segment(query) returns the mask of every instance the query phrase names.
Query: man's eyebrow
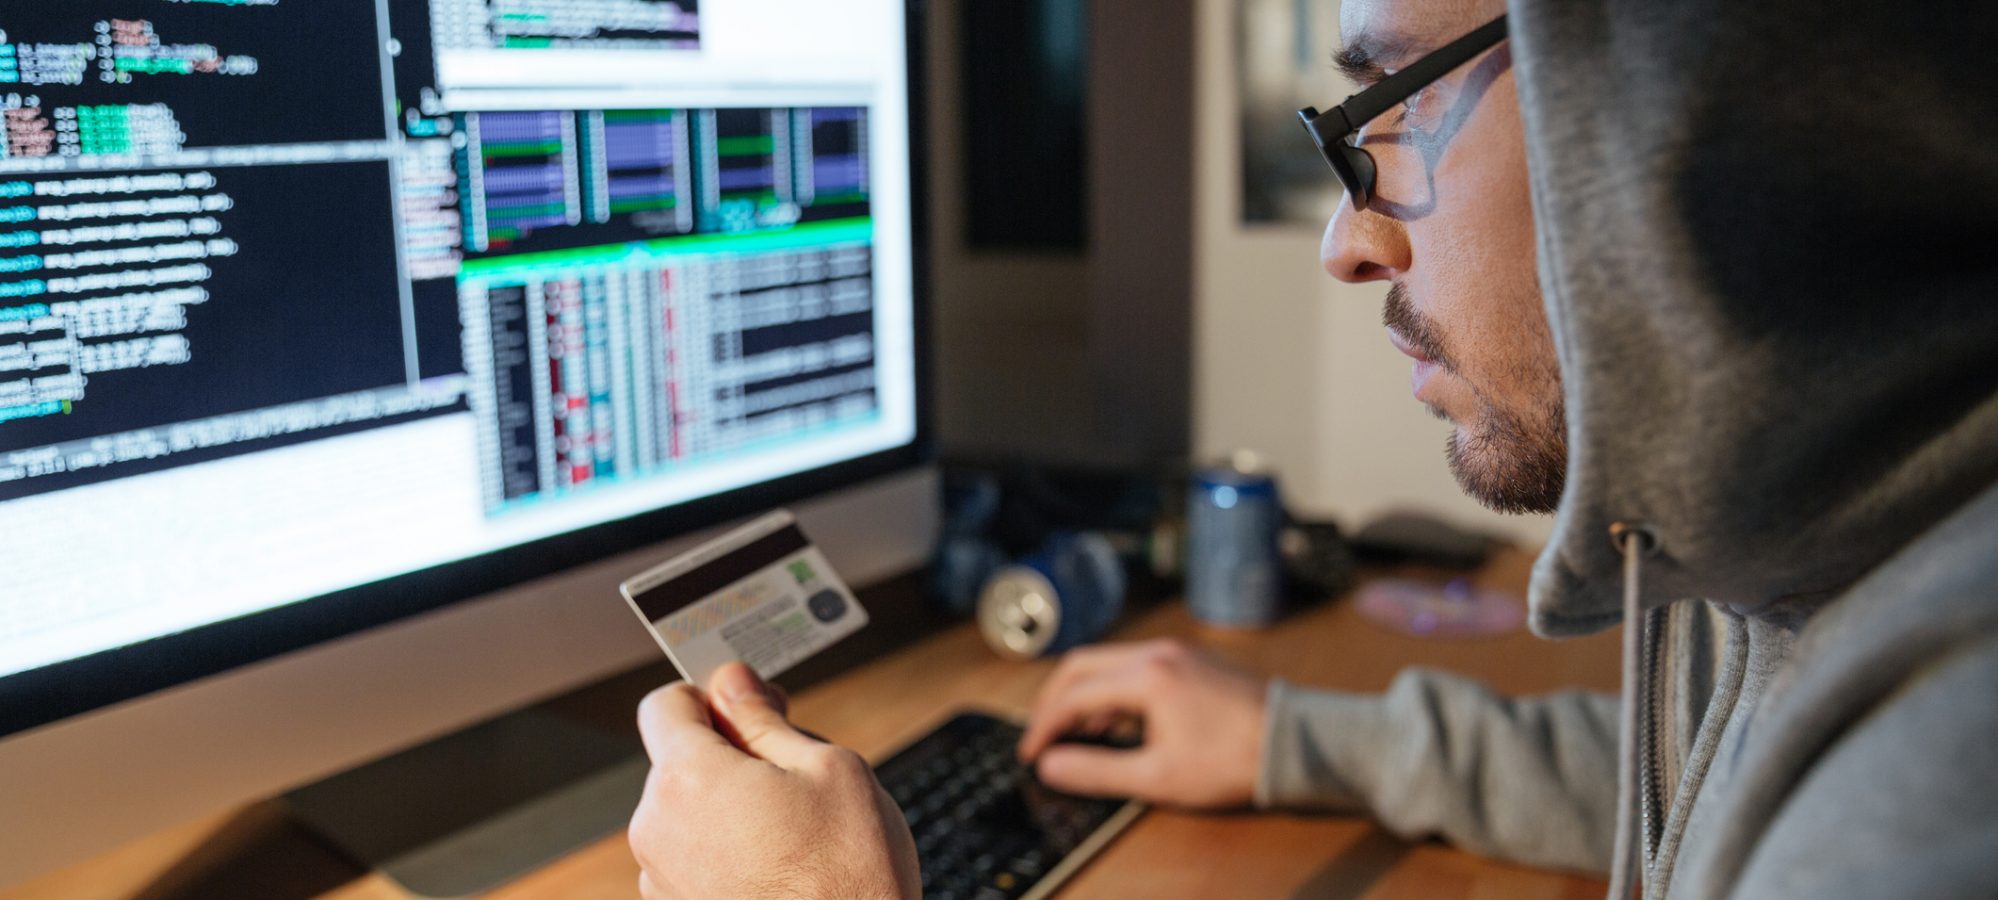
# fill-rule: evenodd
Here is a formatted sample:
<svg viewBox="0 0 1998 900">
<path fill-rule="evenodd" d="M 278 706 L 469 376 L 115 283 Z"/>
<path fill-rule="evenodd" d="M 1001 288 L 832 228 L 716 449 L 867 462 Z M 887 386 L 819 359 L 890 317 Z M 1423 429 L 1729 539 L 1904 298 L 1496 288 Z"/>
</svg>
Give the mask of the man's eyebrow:
<svg viewBox="0 0 1998 900">
<path fill-rule="evenodd" d="M 1345 77 L 1363 88 L 1371 86 L 1385 77 L 1387 68 L 1394 66 L 1412 56 L 1417 48 L 1414 41 L 1399 35 L 1364 34 L 1335 51 L 1332 62 Z"/>
</svg>

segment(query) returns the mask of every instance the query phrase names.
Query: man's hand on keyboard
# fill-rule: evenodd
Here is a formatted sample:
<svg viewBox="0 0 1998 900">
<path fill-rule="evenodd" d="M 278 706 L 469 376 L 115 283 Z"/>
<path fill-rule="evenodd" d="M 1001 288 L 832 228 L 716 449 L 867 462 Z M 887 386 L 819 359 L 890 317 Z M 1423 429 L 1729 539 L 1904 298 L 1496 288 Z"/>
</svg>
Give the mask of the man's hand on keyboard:
<svg viewBox="0 0 1998 900">
<path fill-rule="evenodd" d="M 653 691 L 641 704 L 637 718 L 653 767 L 628 835 L 641 869 L 640 890 L 644 898 L 918 897 L 920 888 L 914 844 L 902 816 L 859 754 L 803 735 L 785 720 L 781 699 L 745 667 L 735 663 L 716 672 L 706 694 L 682 682 Z"/>
<path fill-rule="evenodd" d="M 1261 761 L 1267 683 L 1174 640 L 1085 647 L 1068 653 L 1042 688 L 1019 748 L 1021 760 L 1034 763 L 1040 780 L 1056 789 L 1090 796 L 1127 796 L 1158 804 L 1190 808 L 1243 806 L 1251 801 Z M 1129 750 L 1060 742 L 1064 737 L 1101 732 L 1123 716 L 1142 719 L 1143 744 Z"/>
</svg>

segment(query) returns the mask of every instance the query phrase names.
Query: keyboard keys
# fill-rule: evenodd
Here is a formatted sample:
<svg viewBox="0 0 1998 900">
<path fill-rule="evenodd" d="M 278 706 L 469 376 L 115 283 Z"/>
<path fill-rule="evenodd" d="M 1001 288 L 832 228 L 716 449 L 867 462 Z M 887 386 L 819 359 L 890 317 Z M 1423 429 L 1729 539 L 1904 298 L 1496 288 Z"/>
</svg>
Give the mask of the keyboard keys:
<svg viewBox="0 0 1998 900">
<path fill-rule="evenodd" d="M 1013 756 L 1020 729 L 990 717 L 967 715 L 953 719 L 876 769 L 884 786 L 906 815 L 921 863 L 924 895 L 931 900 L 985 900 L 1019 897 L 1122 806 L 1118 802 L 1069 797 L 1042 787 Z"/>
</svg>

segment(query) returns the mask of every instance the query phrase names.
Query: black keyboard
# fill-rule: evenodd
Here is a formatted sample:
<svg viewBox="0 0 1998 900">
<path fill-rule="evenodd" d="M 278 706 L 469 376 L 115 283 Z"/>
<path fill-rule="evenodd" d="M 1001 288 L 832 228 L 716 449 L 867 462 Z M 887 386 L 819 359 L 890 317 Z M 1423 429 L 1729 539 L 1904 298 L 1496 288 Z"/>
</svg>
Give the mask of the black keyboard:
<svg viewBox="0 0 1998 900">
<path fill-rule="evenodd" d="M 1141 807 L 1127 801 L 1081 798 L 1056 792 L 1040 784 L 1014 754 L 1022 730 L 1012 723 L 982 713 L 959 714 L 875 768 L 881 782 L 904 812 L 920 857 L 924 896 L 930 900 L 991 900 L 1046 896 L 1137 815 Z"/>
</svg>

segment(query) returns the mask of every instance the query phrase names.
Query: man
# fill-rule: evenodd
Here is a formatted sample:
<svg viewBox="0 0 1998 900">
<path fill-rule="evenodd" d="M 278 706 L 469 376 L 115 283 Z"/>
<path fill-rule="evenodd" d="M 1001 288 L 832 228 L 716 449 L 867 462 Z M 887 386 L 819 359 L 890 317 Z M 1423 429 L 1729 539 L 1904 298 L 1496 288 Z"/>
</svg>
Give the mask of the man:
<svg viewBox="0 0 1998 900">
<path fill-rule="evenodd" d="M 1500 510 L 1557 510 L 1556 532 L 1534 571 L 1533 627 L 1551 637 L 1627 624 L 1624 702 L 1577 693 L 1507 701 L 1451 675 L 1409 671 L 1382 697 L 1325 693 L 1249 678 L 1175 645 L 1111 646 L 1074 653 L 1048 681 L 1020 750 L 1053 785 L 1190 807 L 1302 807 L 1369 812 L 1403 835 L 1436 835 L 1502 859 L 1612 873 L 1616 897 L 1990 897 L 1998 880 L 1998 288 L 1998 94 L 1987 66 L 1998 18 L 1985 4 L 1928 9 L 1922 18 L 1884 4 L 1514 0 L 1504 38 L 1378 118 L 1352 124 L 1378 170 L 1329 227 L 1322 258 L 1335 278 L 1389 282 L 1389 336 L 1415 360 L 1415 396 L 1454 424 L 1448 457 L 1466 491 Z M 798 735 L 753 676 L 730 669 L 706 697 L 684 685 L 661 689 L 640 712 L 657 767 L 631 835 L 648 896 L 913 896 L 910 839 L 856 756 Z M 1398 70 L 1507 11 L 1495 0 L 1346 0 L 1341 61 L 1364 83 Z M 1054 738 L 1107 712 L 1142 715 L 1146 744 L 1129 752 L 1061 745 Z"/>
</svg>

